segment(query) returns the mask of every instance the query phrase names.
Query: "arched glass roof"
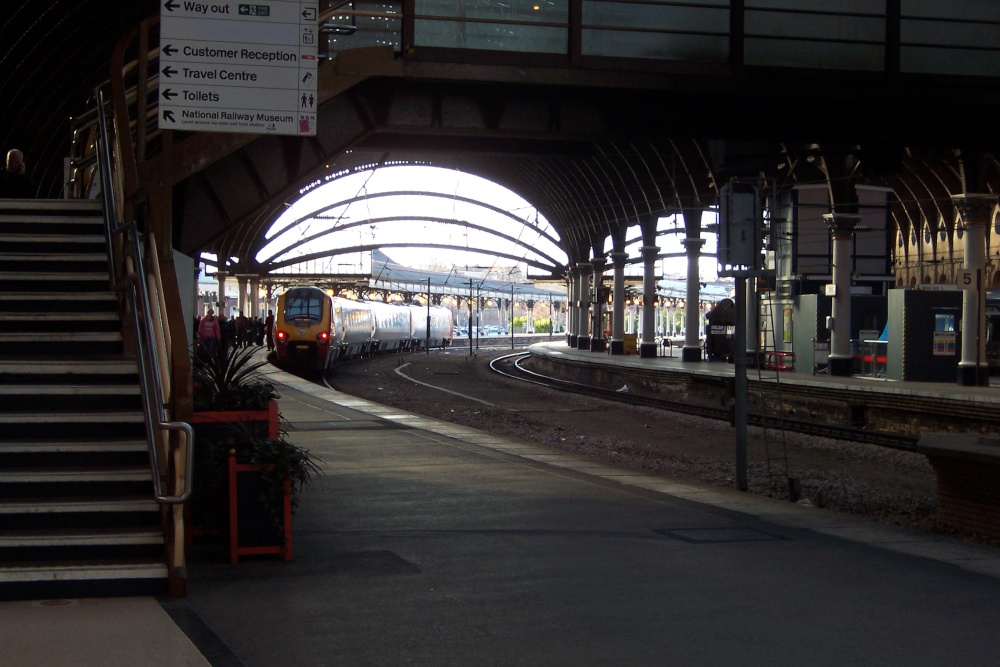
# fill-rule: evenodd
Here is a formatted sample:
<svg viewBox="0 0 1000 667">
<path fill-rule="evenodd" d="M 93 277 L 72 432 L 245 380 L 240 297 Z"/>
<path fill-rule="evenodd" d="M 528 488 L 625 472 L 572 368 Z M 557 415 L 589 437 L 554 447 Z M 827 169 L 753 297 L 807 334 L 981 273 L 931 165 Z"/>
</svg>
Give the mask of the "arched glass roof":
<svg viewBox="0 0 1000 667">
<path fill-rule="evenodd" d="M 522 275 L 560 275 L 568 260 L 557 234 L 532 205 L 508 189 L 479 177 L 449 168 L 403 165 L 372 166 L 332 174 L 304 189 L 304 193 L 265 233 L 266 242 L 255 258 L 264 273 L 364 273 L 371 250 L 379 249 L 399 264 L 427 269 L 520 267 Z"/>
</svg>

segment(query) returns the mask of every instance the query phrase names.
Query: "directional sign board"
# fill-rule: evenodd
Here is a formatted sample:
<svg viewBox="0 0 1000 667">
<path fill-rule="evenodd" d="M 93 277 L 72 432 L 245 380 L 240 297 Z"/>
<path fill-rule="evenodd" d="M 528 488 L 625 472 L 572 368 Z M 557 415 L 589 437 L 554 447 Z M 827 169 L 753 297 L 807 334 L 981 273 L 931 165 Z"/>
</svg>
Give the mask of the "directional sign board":
<svg viewBox="0 0 1000 667">
<path fill-rule="evenodd" d="M 162 0 L 160 28 L 159 128 L 194 131 L 295 135 L 316 135 L 317 83 L 318 0 L 275 0 L 196 2 L 184 0 Z"/>
</svg>

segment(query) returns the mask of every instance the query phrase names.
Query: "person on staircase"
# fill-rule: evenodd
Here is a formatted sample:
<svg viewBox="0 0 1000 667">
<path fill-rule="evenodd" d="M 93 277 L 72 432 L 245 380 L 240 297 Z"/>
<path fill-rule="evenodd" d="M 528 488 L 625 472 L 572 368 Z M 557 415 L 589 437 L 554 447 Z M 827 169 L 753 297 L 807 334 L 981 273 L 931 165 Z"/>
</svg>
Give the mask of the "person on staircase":
<svg viewBox="0 0 1000 667">
<path fill-rule="evenodd" d="M 6 167 L 0 179 L 0 197 L 5 198 L 31 199 L 36 197 L 36 189 L 31 176 L 26 167 L 22 150 L 12 149 L 7 152 Z"/>
</svg>

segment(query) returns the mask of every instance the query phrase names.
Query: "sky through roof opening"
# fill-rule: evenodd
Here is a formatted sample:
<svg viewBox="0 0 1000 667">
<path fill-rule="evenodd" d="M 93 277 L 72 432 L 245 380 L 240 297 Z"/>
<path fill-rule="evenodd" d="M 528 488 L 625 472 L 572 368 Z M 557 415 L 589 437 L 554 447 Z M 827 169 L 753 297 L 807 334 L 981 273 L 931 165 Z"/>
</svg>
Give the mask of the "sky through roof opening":
<svg viewBox="0 0 1000 667">
<path fill-rule="evenodd" d="M 471 269 L 477 267 L 519 269 L 522 276 L 552 273 L 568 262 L 555 231 L 530 203 L 502 186 L 482 178 L 456 170 L 430 166 L 399 165 L 373 167 L 336 175 L 302 195 L 265 233 L 266 243 L 255 259 L 269 268 L 269 273 L 340 273 L 365 272 L 370 250 L 377 248 L 401 265 L 430 270 Z"/>
</svg>

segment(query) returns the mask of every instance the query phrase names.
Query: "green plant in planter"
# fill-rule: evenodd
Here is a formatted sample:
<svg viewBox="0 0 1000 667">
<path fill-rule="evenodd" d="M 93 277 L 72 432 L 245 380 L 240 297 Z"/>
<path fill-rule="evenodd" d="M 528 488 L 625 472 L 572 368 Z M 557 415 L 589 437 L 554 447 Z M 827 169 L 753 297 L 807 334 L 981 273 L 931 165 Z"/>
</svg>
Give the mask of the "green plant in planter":
<svg viewBox="0 0 1000 667">
<path fill-rule="evenodd" d="M 264 438 L 253 438 L 238 440 L 232 443 L 231 449 L 236 453 L 237 462 L 258 466 L 272 468 L 262 473 L 262 477 L 275 493 L 280 493 L 286 478 L 291 484 L 291 503 L 293 511 L 297 508 L 300 496 L 315 477 L 321 474 L 321 470 L 308 450 L 287 440 L 282 432 L 278 439 Z"/>
<path fill-rule="evenodd" d="M 234 346 L 209 355 L 196 348 L 192 352 L 193 388 L 193 406 L 196 411 L 259 410 L 267 409 L 269 399 L 280 398 L 274 386 L 257 372 L 266 362 L 253 360 L 256 348 L 241 348 Z"/>
<path fill-rule="evenodd" d="M 280 500 L 283 493 L 285 480 L 290 481 L 290 497 L 293 513 L 298 506 L 300 498 L 313 479 L 321 474 L 319 466 L 308 450 L 287 440 L 287 433 L 280 430 L 278 438 L 261 437 L 245 423 L 228 424 L 225 432 L 212 438 L 200 440 L 195 450 L 195 473 L 192 499 L 197 510 L 195 521 L 205 526 L 218 528 L 224 526 L 228 520 L 229 453 L 234 451 L 237 463 L 258 466 L 264 469 L 259 473 L 259 505 L 266 514 L 266 518 L 275 531 L 280 531 L 283 519 Z M 254 517 L 241 517 L 240 521 L 251 521 Z"/>
</svg>

